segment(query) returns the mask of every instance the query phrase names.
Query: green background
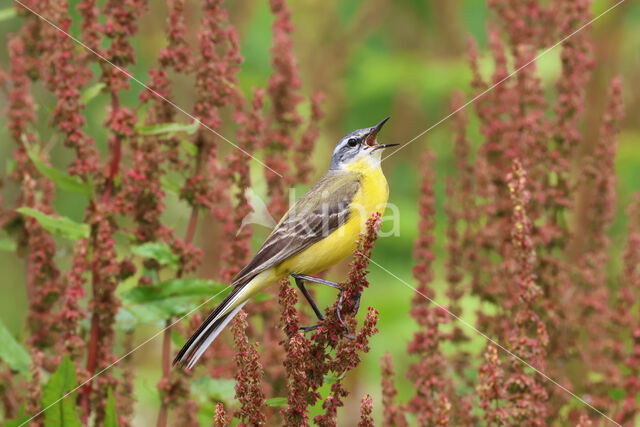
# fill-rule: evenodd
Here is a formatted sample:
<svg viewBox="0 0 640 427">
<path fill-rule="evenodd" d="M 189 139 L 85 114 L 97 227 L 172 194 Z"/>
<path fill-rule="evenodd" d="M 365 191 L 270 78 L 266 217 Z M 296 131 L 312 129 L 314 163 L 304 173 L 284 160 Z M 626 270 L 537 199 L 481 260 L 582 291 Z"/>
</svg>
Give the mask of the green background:
<svg viewBox="0 0 640 427">
<path fill-rule="evenodd" d="M 469 95 L 471 76 L 465 51 L 466 37 L 474 37 L 485 54 L 487 26 L 491 17 L 484 1 L 402 0 L 404 1 L 290 1 L 296 31 L 294 40 L 305 97 L 318 89 L 326 92 L 320 138 L 313 156 L 314 180 L 326 170 L 333 145 L 345 132 L 372 125 L 390 114 L 392 118 L 380 136 L 381 142 L 406 142 L 448 115 L 451 92 L 457 89 Z M 370 276 L 371 287 L 363 296 L 362 306 L 372 305 L 380 311 L 379 332 L 371 341 L 371 350 L 359 368 L 349 374 L 347 381 L 351 393 L 341 419 L 348 424 L 355 418 L 357 405 L 363 393 L 373 394 L 376 417 L 380 416 L 379 358 L 386 351 L 392 352 L 398 373 L 399 401 L 409 398 L 412 389 L 404 373 L 411 360 L 406 354 L 406 345 L 416 327 L 408 313 L 413 292 L 406 284 L 413 285 L 411 252 L 419 221 L 416 208 L 421 167 L 419 156 L 427 147 L 435 152 L 437 210 L 435 288 L 443 290 L 445 250 L 444 180 L 453 170 L 451 121 L 445 121 L 383 164 L 391 189 L 390 202 L 398 206 L 400 214 L 400 235 L 379 239 L 372 257 L 394 275 L 372 265 Z M 626 116 L 619 141 L 617 218 L 612 229 L 611 269 L 616 272 L 625 238 L 624 209 L 634 191 L 640 190 L 640 151 L 638 117 L 640 109 L 640 4 L 630 1 L 596 22 L 590 30 L 596 44 L 596 76 L 604 81 L 615 75 L 622 75 Z M 271 72 L 270 55 L 272 17 L 265 1 L 229 1 L 230 18 L 240 33 L 244 62 L 239 77 L 242 90 L 249 94 L 252 87 L 264 87 Z M 24 261 L 11 252 L 0 251 L 0 318 L 15 335 L 22 335 L 26 309 Z M 135 352 L 137 395 L 136 425 L 154 422 L 159 401 L 155 385 L 160 376 L 160 339 L 156 339 Z M 134 39 L 137 61 L 130 71 L 143 82 L 165 43 L 164 32 L 166 13 L 164 2 L 154 1 L 141 19 L 139 35 Z M 106 134 L 103 128 L 108 98 L 101 94 L 89 104 L 87 129 L 100 146 L 102 153 L 106 153 Z M 53 97 L 38 84 L 33 92 L 38 108 L 38 130 L 43 141 L 57 141 L 48 121 L 55 103 Z M 538 61 L 539 74 L 552 103 L 554 85 L 561 69 L 557 47 Z M 81 222 L 86 202 L 83 196 L 59 191 L 54 202 L 59 213 Z M 171 196 L 167 202 L 166 222 L 182 235 L 190 209 L 186 204 Z M 0 169 L 11 166 L 13 143 L 7 129 L 6 114 L 0 117 Z M 189 111 L 195 97 L 191 80 L 178 77 L 175 88 L 176 103 Z M 189 40 L 195 46 L 199 2 L 187 2 Z M 69 160 L 69 152 L 58 144 L 51 150 L 52 163 L 62 169 Z M 21 17 L 10 17 L 0 22 L 2 40 L 20 27 Z M 463 318 L 473 325 L 477 300 L 466 297 Z M 160 327 L 151 323 L 136 330 L 136 342 L 142 342 Z M 71 245 L 60 241 L 59 265 L 67 267 Z M 256 193 L 264 194 L 260 166 L 252 163 Z M 5 203 L 10 205 L 17 194 L 15 186 L 9 182 L 2 190 Z M 135 83 L 124 98 L 126 104 L 135 105 L 141 87 Z M 472 115 L 468 133 L 476 145 L 481 141 L 476 119 Z M 335 296 L 331 290 L 317 289 L 321 304 L 330 304 Z M 479 352 L 485 341 L 470 330 L 466 331 L 475 338 L 469 345 L 472 351 Z M 199 244 L 208 247 L 213 244 L 203 226 L 198 233 Z M 591 7 L 595 16 L 613 3 L 599 0 Z M 0 49 L 0 67 L 9 68 L 5 43 Z M 342 280 L 347 266 L 339 266 L 328 277 Z M 491 62 L 484 54 L 481 63 L 484 74 L 491 72 Z M 255 246 L 269 231 L 256 226 Z M 0 92 L 0 111 L 7 108 L 6 94 Z M 77 13 L 73 12 L 73 33 L 78 34 Z M 307 115 L 309 105 L 305 102 L 300 111 Z M 201 278 L 213 274 L 203 267 Z M 440 294 L 437 300 L 447 303 Z"/>
</svg>

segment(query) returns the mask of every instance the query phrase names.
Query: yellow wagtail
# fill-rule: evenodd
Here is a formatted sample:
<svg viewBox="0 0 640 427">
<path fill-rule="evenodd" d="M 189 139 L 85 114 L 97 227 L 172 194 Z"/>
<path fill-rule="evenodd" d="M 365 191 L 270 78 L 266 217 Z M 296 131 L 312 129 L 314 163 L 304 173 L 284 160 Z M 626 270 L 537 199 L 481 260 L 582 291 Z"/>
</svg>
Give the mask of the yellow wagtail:
<svg viewBox="0 0 640 427">
<path fill-rule="evenodd" d="M 304 280 L 327 285 L 340 289 L 338 284 L 309 276 L 332 266 L 353 253 L 358 236 L 364 229 L 366 221 L 374 211 L 383 213 L 388 199 L 388 186 L 380 165 L 382 149 L 399 144 L 377 144 L 376 136 L 389 117 L 373 127 L 357 130 L 347 135 L 338 142 L 333 152 L 329 170 L 308 193 L 303 196 L 283 217 L 250 263 L 239 272 L 232 282 L 233 288 L 221 303 L 209 315 L 189 339 L 173 361 L 191 369 L 213 341 L 254 294 L 285 277 L 293 276 L 296 283 L 320 320 L 325 319 L 304 285 Z"/>
</svg>

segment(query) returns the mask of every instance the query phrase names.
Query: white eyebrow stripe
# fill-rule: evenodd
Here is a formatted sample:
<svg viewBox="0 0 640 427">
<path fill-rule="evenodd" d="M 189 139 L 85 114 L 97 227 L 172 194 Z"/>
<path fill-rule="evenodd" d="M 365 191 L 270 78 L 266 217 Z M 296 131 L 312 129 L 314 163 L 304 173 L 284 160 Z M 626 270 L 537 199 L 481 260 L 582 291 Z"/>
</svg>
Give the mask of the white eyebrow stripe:
<svg viewBox="0 0 640 427">
<path fill-rule="evenodd" d="M 333 152 L 333 155 L 337 154 L 338 152 L 346 146 L 348 139 L 352 138 L 350 137 L 348 138 L 343 138 L 336 146 Z"/>
</svg>

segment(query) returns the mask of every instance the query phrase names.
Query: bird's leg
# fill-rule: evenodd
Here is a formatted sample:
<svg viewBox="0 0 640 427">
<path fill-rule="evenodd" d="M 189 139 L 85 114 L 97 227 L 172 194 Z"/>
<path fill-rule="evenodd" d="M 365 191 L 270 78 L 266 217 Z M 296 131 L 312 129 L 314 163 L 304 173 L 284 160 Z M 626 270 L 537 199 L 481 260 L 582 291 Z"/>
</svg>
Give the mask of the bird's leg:
<svg viewBox="0 0 640 427">
<path fill-rule="evenodd" d="M 313 298 L 309 292 L 306 288 L 302 279 L 296 275 L 293 275 L 295 282 L 297 286 L 305 297 L 308 302 L 311 306 L 317 317 L 320 321 L 324 320 L 324 316 L 317 306 L 317 305 Z"/>
<path fill-rule="evenodd" d="M 292 274 L 297 285 L 311 306 L 319 320 L 323 322 L 324 317 L 310 294 L 304 285 L 304 280 L 315 283 L 321 284 L 340 290 L 339 299 L 337 310 L 337 316 L 342 326 L 347 328 L 341 317 L 340 309 L 344 291 L 338 283 L 310 276 L 297 274 Z M 306 332 L 317 329 L 320 325 L 318 324 L 311 326 L 301 327 L 300 329 Z"/>
<path fill-rule="evenodd" d="M 300 279 L 315 283 L 321 284 L 340 290 L 342 290 L 341 286 L 338 283 L 319 278 L 317 278 L 312 276 L 297 274 L 292 274 L 292 276 L 296 279 Z"/>
<path fill-rule="evenodd" d="M 344 291 L 341 291 L 339 297 L 337 307 L 337 316 L 342 326 L 345 328 L 346 332 L 348 332 L 348 328 L 342 318 L 341 312 L 342 308 L 342 304 L 344 299 Z M 354 317 L 358 313 L 360 305 L 361 297 L 361 292 L 359 292 L 352 297 L 355 301 L 353 311 Z M 355 336 L 349 334 L 345 336 L 352 339 L 356 337 Z"/>
<path fill-rule="evenodd" d="M 344 329 L 347 334 L 346 336 L 344 337 L 352 339 L 356 337 L 352 336 L 354 335 L 348 334 L 349 330 L 348 327 L 342 318 L 341 312 L 342 308 L 342 304 L 344 299 L 344 290 L 341 290 L 338 300 L 336 310 L 337 317 L 341 325 Z"/>
<path fill-rule="evenodd" d="M 354 311 L 354 315 L 356 315 L 358 313 L 360 305 L 361 297 L 361 292 L 359 292 L 355 295 L 356 303 L 355 301 Z"/>
<path fill-rule="evenodd" d="M 342 304 L 344 296 L 344 292 L 342 291 L 341 291 L 338 299 L 336 311 L 337 317 L 342 326 L 346 328 L 346 326 L 342 318 L 341 314 Z"/>
</svg>

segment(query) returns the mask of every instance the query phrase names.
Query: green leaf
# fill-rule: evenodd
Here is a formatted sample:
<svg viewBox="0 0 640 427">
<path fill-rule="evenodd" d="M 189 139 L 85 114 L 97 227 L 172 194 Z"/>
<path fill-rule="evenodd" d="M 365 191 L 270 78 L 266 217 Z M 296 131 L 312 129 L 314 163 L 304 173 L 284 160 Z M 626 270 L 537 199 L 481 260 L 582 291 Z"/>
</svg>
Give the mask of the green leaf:
<svg viewBox="0 0 640 427">
<path fill-rule="evenodd" d="M 183 149 L 189 154 L 195 157 L 198 153 L 198 149 L 196 145 L 187 140 L 181 140 L 180 143 Z"/>
<path fill-rule="evenodd" d="M 67 191 L 80 193 L 90 195 L 92 191 L 92 186 L 84 182 L 78 177 L 69 175 L 59 170 L 48 165 L 40 159 L 38 152 L 35 148 L 31 147 L 26 151 L 29 157 L 39 172 L 44 176 L 56 184 L 60 188 Z"/>
<path fill-rule="evenodd" d="M 619 402 L 623 400 L 626 397 L 627 393 L 625 389 L 621 388 L 613 388 L 608 390 L 608 392 L 609 396 L 613 398 L 615 401 Z"/>
<path fill-rule="evenodd" d="M 179 256 L 172 252 L 171 248 L 166 244 L 162 242 L 148 242 L 141 245 L 133 247 L 131 250 L 135 254 L 145 258 L 150 258 L 156 260 L 161 265 L 165 265 L 174 268 L 178 268 Z"/>
<path fill-rule="evenodd" d="M 8 237 L 0 237 L 0 250 L 10 252 L 15 252 L 16 248 L 16 245 L 14 241 Z"/>
<path fill-rule="evenodd" d="M 214 379 L 210 377 L 202 377 L 195 381 L 193 381 L 191 387 L 192 395 L 197 396 L 205 401 L 213 399 L 214 400 L 228 402 L 233 400 L 235 396 L 235 387 L 236 381 L 231 379 Z"/>
<path fill-rule="evenodd" d="M 174 279 L 160 284 L 134 287 L 122 293 L 120 297 L 125 304 L 127 311 L 134 316 L 138 322 L 151 323 L 160 322 L 172 317 L 185 315 L 194 309 L 200 302 L 203 297 L 210 297 L 226 285 L 207 280 L 193 279 Z"/>
<path fill-rule="evenodd" d="M 103 427 L 119 427 L 118 418 L 116 412 L 115 400 L 111 388 L 109 388 L 108 391 L 107 404 L 105 410 L 105 415 L 103 423 Z"/>
<path fill-rule="evenodd" d="M 99 95 L 103 88 L 106 86 L 105 83 L 99 82 L 95 84 L 88 87 L 81 92 L 80 100 L 82 104 L 86 105 L 94 98 Z"/>
<path fill-rule="evenodd" d="M 182 348 L 186 343 L 186 339 L 174 328 L 172 328 L 171 331 L 171 339 L 173 344 L 178 348 Z"/>
<path fill-rule="evenodd" d="M 45 427 L 70 427 L 81 426 L 81 423 L 76 412 L 75 392 L 70 392 L 77 387 L 76 373 L 75 369 L 68 355 L 65 355 L 57 370 L 53 373 L 45 387 L 43 389 L 41 401 L 42 406 L 45 410 L 44 415 L 44 421 Z"/>
<path fill-rule="evenodd" d="M 22 373 L 28 372 L 31 361 L 29 354 L 19 342 L 12 335 L 0 319 L 0 344 L 0 358 L 13 369 Z"/>
<path fill-rule="evenodd" d="M 191 296 L 177 297 L 168 298 L 158 301 L 149 302 L 140 304 L 128 304 L 127 309 L 134 315 L 138 322 L 147 323 L 156 323 L 163 322 L 172 317 L 182 316 L 192 311 L 198 304 L 198 300 Z M 128 302 L 123 298 L 124 303 Z"/>
<path fill-rule="evenodd" d="M 323 380 L 324 384 L 332 384 L 337 382 L 341 379 L 340 377 L 325 375 L 324 377 L 323 375 Z"/>
<path fill-rule="evenodd" d="M 117 329 L 123 331 L 131 331 L 137 326 L 138 320 L 136 316 L 129 310 L 123 307 L 120 307 L 117 313 L 115 318 L 116 324 L 115 323 Z"/>
<path fill-rule="evenodd" d="M 166 176 L 162 176 L 161 179 L 162 188 L 167 191 L 177 195 L 179 195 L 181 190 L 181 185 L 172 179 Z"/>
<path fill-rule="evenodd" d="M 8 20 L 17 16 L 17 12 L 15 8 L 13 7 L 9 7 L 0 10 L 0 21 Z"/>
<path fill-rule="evenodd" d="M 276 407 L 280 407 L 287 406 L 288 404 L 288 399 L 285 397 L 275 397 L 273 398 L 268 399 L 264 402 L 268 405 L 266 406 Z"/>
<path fill-rule="evenodd" d="M 122 299 L 127 302 L 137 304 L 164 300 L 168 298 L 190 296 L 210 296 L 214 295 L 216 288 L 214 287 L 216 283 L 210 280 L 194 279 L 174 279 L 154 285 L 137 286 L 122 294 Z"/>
<path fill-rule="evenodd" d="M 189 124 L 175 123 L 166 123 L 150 125 L 141 126 L 137 128 L 137 133 L 143 135 L 162 135 L 166 134 L 167 137 L 173 136 L 176 133 L 182 132 L 186 133 L 190 135 L 196 132 L 200 125 L 199 119 L 194 121 L 195 122 Z"/>
<path fill-rule="evenodd" d="M 72 240 L 77 240 L 81 238 L 88 237 L 90 233 L 90 227 L 86 224 L 78 223 L 66 217 L 54 217 L 32 208 L 26 207 L 20 208 L 15 210 L 24 215 L 29 216 L 37 220 L 40 225 L 45 229 L 55 235 Z"/>
</svg>

